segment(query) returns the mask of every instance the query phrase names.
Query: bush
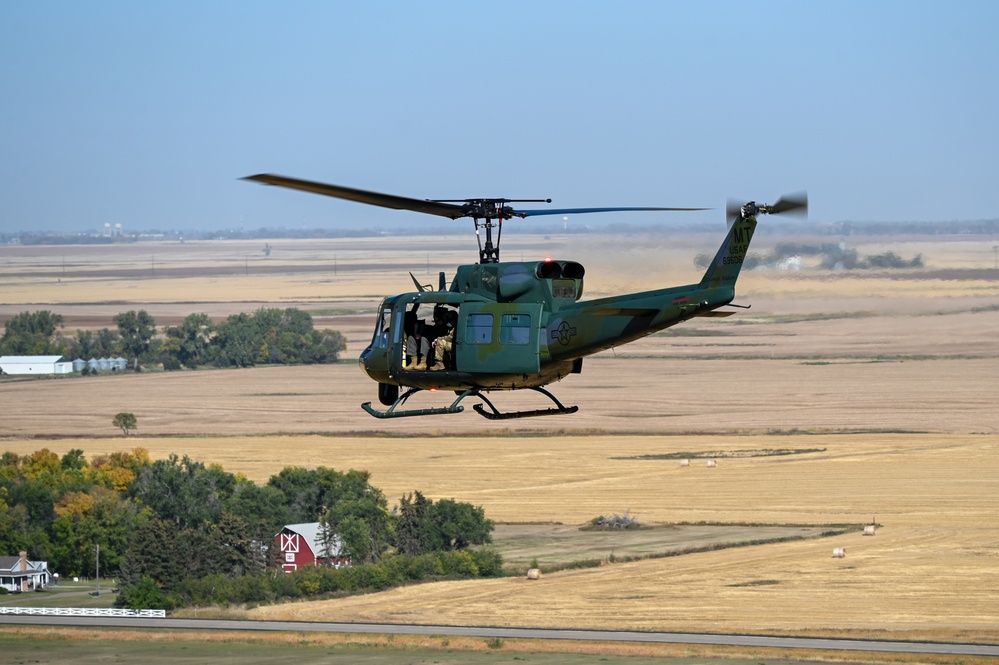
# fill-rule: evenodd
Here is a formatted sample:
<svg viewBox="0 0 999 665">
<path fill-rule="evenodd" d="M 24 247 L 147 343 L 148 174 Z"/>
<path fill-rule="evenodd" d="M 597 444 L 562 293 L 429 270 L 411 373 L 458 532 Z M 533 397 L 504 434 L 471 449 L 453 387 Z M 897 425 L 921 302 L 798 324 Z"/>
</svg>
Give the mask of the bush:
<svg viewBox="0 0 999 665">
<path fill-rule="evenodd" d="M 490 549 L 484 549 L 480 550 L 470 551 L 474 559 L 479 576 L 486 577 L 494 577 L 502 574 L 502 555 L 497 551 Z"/>
<path fill-rule="evenodd" d="M 150 576 L 143 576 L 137 585 L 123 588 L 119 594 L 118 603 L 127 608 L 136 609 L 171 609 L 174 605 L 165 593 L 161 590 Z"/>
<path fill-rule="evenodd" d="M 470 551 L 466 550 L 459 550 L 451 552 L 442 552 L 438 553 L 446 575 L 468 576 L 475 577 L 479 575 L 479 571 L 474 557 Z"/>
</svg>

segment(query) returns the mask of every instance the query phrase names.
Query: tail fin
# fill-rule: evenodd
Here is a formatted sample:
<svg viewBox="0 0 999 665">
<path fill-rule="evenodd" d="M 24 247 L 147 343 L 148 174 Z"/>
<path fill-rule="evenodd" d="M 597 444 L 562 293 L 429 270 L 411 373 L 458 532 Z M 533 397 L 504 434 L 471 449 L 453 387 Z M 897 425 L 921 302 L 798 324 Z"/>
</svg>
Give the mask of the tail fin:
<svg viewBox="0 0 999 665">
<path fill-rule="evenodd" d="M 711 263 L 708 267 L 699 285 L 701 288 L 734 287 L 745 258 L 757 224 L 755 216 L 739 217 L 731 226 L 726 237 Z"/>
</svg>

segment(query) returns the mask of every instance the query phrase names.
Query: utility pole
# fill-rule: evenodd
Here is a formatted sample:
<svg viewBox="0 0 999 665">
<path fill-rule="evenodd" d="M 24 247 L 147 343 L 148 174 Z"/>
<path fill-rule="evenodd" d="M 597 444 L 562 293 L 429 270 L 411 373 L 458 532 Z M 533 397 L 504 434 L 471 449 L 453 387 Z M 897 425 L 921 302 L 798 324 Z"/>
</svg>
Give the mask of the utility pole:
<svg viewBox="0 0 999 665">
<path fill-rule="evenodd" d="M 99 565 L 99 544 L 97 544 L 96 547 L 96 596 L 99 597 L 100 593 L 100 588 Z"/>
</svg>

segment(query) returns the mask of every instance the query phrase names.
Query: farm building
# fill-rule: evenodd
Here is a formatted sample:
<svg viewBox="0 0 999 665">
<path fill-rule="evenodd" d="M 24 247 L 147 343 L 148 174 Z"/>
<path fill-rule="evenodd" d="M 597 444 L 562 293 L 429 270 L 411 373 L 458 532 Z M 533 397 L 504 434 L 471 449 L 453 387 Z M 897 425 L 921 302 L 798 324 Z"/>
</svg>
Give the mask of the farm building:
<svg viewBox="0 0 999 665">
<path fill-rule="evenodd" d="M 0 586 L 11 592 L 24 592 L 36 589 L 40 589 L 48 586 L 50 582 L 50 575 L 46 562 L 28 561 L 26 552 L 22 551 L 19 556 L 0 556 Z"/>
<path fill-rule="evenodd" d="M 285 572 L 291 572 L 312 565 L 339 567 L 350 565 L 349 557 L 341 555 L 342 543 L 339 537 L 334 536 L 329 552 L 324 552 L 320 522 L 289 525 L 284 527 L 275 539 L 280 565 Z"/>
<path fill-rule="evenodd" d="M 124 371 L 127 367 L 127 359 L 123 358 L 102 358 L 98 359 L 92 358 L 87 361 L 78 358 L 74 363 L 74 371 L 81 371 L 84 365 L 90 372 L 107 371 Z M 77 363 L 80 363 L 81 370 L 75 370 Z"/>
<path fill-rule="evenodd" d="M 68 361 L 62 361 L 62 356 L 0 356 L 0 372 L 7 374 L 68 374 L 73 372 L 73 364 Z"/>
</svg>

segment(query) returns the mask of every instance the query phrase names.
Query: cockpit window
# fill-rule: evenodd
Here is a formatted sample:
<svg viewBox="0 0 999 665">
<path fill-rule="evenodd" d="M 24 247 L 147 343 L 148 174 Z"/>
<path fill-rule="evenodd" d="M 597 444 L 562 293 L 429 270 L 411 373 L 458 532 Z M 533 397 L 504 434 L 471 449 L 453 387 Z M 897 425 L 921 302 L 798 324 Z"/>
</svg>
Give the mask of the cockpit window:
<svg viewBox="0 0 999 665">
<path fill-rule="evenodd" d="M 381 311 L 377 322 L 373 340 L 372 347 L 377 348 L 387 348 L 388 344 L 388 338 L 391 316 L 391 308 L 385 306 Z"/>
</svg>

